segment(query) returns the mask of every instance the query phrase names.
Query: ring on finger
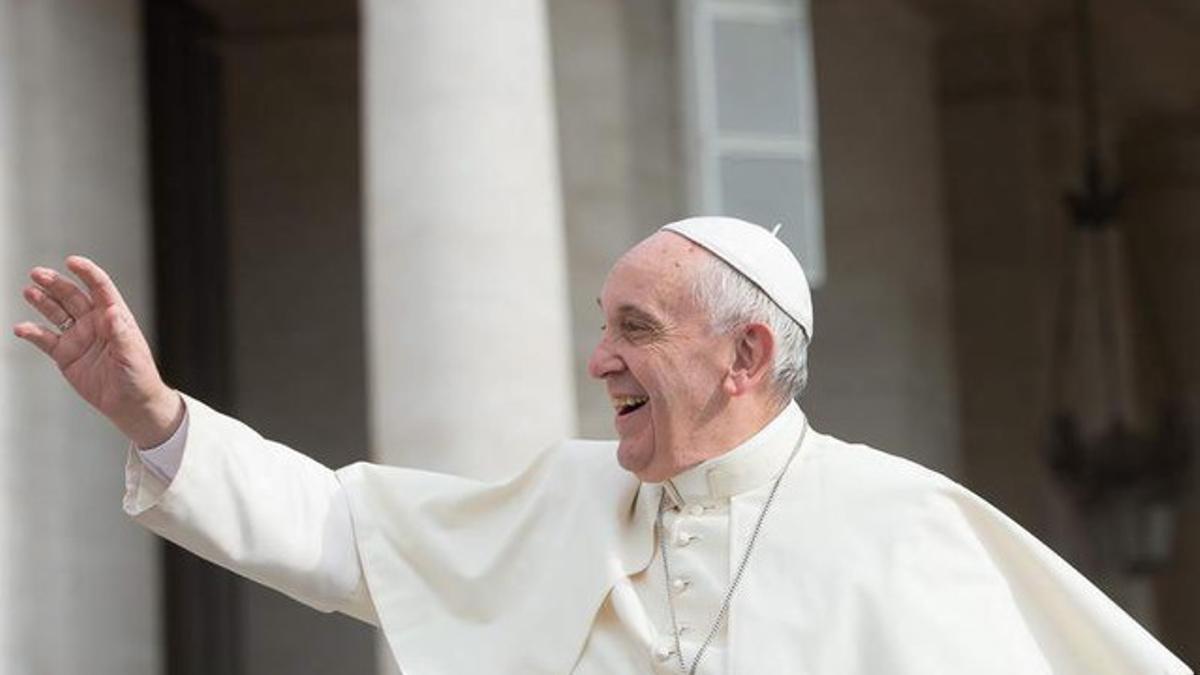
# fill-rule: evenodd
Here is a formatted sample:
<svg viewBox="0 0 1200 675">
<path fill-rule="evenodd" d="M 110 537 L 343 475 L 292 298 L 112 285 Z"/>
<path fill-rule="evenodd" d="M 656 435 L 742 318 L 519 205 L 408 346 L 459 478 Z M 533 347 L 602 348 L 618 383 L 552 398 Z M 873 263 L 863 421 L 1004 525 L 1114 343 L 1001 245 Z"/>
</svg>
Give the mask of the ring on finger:
<svg viewBox="0 0 1200 675">
<path fill-rule="evenodd" d="M 56 326 L 60 332 L 64 332 L 70 329 L 76 322 L 75 318 L 69 315 L 68 315 L 66 319 L 59 323 Z"/>
</svg>

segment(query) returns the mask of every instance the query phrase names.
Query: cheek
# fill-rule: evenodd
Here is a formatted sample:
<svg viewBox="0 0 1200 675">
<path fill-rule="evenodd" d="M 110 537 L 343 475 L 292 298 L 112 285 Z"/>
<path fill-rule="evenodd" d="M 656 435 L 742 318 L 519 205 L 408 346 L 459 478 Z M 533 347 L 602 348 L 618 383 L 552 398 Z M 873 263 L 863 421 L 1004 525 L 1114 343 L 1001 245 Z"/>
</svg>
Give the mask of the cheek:
<svg viewBox="0 0 1200 675">
<path fill-rule="evenodd" d="M 674 398 L 687 401 L 691 406 L 700 406 L 706 404 L 721 387 L 728 370 L 724 354 L 721 350 L 723 345 L 714 344 L 702 349 L 698 349 L 673 363 L 667 372 L 673 379 Z"/>
<path fill-rule="evenodd" d="M 691 406 L 707 401 L 714 391 L 721 386 L 731 356 L 728 352 L 731 347 L 719 339 L 690 344 L 688 349 L 676 349 L 666 346 L 661 347 L 649 346 L 635 355 L 631 354 L 626 359 L 630 374 L 634 377 L 650 397 L 652 403 L 656 401 L 661 404 L 654 409 L 653 417 L 660 418 L 669 415 L 676 416 L 683 412 L 677 406 Z"/>
<path fill-rule="evenodd" d="M 661 404 L 655 410 L 655 416 L 665 415 L 678 416 L 685 414 L 689 408 L 696 406 L 698 401 L 706 399 L 718 382 L 708 364 L 694 360 L 681 360 L 664 364 L 662 368 L 656 372 L 657 377 L 649 387 L 652 402 L 656 400 Z"/>
</svg>

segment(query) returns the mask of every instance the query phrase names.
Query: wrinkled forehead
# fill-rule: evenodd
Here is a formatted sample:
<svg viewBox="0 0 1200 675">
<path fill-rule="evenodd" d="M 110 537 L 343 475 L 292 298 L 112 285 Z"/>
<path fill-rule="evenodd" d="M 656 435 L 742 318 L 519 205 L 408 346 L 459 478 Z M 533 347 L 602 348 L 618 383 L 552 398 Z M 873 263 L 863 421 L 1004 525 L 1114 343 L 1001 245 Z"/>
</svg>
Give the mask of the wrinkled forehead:
<svg viewBox="0 0 1200 675">
<path fill-rule="evenodd" d="M 714 258 L 712 254 L 688 239 L 669 231 L 660 231 L 642 240 L 619 258 L 610 271 L 601 294 L 602 305 L 606 293 L 618 293 L 623 301 L 637 300 L 657 305 L 665 309 L 681 309 L 694 304 L 694 281 L 699 271 Z"/>
</svg>

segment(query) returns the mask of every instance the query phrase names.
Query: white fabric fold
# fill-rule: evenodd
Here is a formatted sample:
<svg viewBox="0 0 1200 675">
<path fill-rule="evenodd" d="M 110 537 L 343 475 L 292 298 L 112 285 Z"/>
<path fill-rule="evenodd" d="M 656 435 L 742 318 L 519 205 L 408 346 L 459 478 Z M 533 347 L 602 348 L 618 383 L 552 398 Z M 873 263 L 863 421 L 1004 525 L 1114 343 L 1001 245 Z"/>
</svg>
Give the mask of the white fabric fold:
<svg viewBox="0 0 1200 675">
<path fill-rule="evenodd" d="M 616 464 L 613 442 L 566 441 L 542 455 L 529 469 L 507 483 L 492 485 L 402 468 L 357 463 L 335 473 L 188 398 L 190 421 L 179 471 L 168 484 L 133 455 L 127 464 L 126 509 L 138 522 L 209 559 L 326 611 L 338 610 L 379 624 L 405 675 L 594 673 L 600 660 L 580 661 L 598 626 L 614 618 L 654 636 L 637 610 L 648 601 L 635 591 L 654 555 L 654 518 L 662 496 L 660 487 L 640 484 Z M 856 675 L 1165 674 L 1192 672 L 1063 560 L 994 508 L 959 485 L 915 464 L 809 430 L 774 502 L 729 613 L 724 657 L 729 672 Z M 727 506 L 730 562 L 742 552 L 769 489 L 763 484 L 731 495 Z M 647 658 L 640 673 L 666 672 Z M 738 468 L 731 476 L 758 475 Z"/>
<path fill-rule="evenodd" d="M 373 623 L 375 619 L 357 557 L 346 494 L 334 472 L 315 461 L 280 444 L 264 439 L 244 424 L 216 412 L 198 400 L 185 396 L 190 422 L 177 474 L 168 482 L 151 470 L 131 447 L 126 464 L 125 512 L 140 524 L 204 558 L 324 611 L 340 611 Z"/>
</svg>

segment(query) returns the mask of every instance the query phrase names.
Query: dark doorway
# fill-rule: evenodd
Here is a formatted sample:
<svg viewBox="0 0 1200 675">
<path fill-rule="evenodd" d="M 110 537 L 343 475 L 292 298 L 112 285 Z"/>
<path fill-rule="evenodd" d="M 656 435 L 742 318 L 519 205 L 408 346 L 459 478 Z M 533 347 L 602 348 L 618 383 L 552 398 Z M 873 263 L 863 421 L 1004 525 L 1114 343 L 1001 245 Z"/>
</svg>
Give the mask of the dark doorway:
<svg viewBox="0 0 1200 675">
<path fill-rule="evenodd" d="M 143 0 L 157 319 L 158 355 L 169 383 L 246 422 L 268 438 L 282 441 L 333 468 L 366 458 L 366 378 L 363 306 L 357 4 L 349 0 L 293 5 L 245 0 Z M 168 675 L 318 675 L 368 675 L 375 672 L 374 630 L 344 616 L 320 614 L 270 590 L 236 577 L 168 545 L 163 556 L 164 634 Z"/>
<path fill-rule="evenodd" d="M 214 49 L 215 27 L 211 18 L 188 4 L 148 0 L 143 5 L 144 12 L 151 207 L 153 225 L 155 309 L 158 358 L 167 383 L 225 410 L 233 410 L 228 287 L 227 218 L 223 197 L 219 59 Z M 165 663 L 169 675 L 241 674 L 239 578 L 165 541 L 162 548 Z"/>
</svg>

